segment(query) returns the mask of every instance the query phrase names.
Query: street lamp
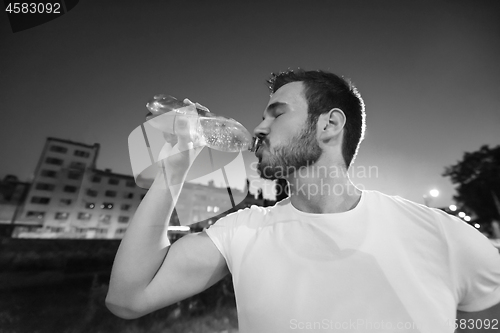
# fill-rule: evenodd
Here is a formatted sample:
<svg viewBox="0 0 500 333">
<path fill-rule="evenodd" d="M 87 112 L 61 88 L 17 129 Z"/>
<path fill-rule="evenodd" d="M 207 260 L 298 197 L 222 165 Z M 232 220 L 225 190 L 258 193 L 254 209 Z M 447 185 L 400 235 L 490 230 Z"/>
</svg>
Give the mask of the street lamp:
<svg viewBox="0 0 500 333">
<path fill-rule="evenodd" d="M 435 198 L 439 196 L 439 190 L 435 189 L 431 189 L 428 193 L 423 195 L 424 203 L 427 206 L 429 206 L 429 203 L 432 198 Z M 431 198 L 428 197 L 430 196 Z"/>
<path fill-rule="evenodd" d="M 452 204 L 452 205 L 449 206 L 450 211 L 456 211 L 457 210 L 457 206 Z"/>
</svg>

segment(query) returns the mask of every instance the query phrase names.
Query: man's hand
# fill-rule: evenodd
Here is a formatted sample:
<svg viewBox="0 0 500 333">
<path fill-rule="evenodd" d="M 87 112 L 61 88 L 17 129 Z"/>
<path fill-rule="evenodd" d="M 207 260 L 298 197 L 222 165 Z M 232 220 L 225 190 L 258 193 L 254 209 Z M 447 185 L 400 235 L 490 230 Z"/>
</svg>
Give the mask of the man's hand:
<svg viewBox="0 0 500 333">
<path fill-rule="evenodd" d="M 154 127 L 163 131 L 166 142 L 160 151 L 158 158 L 159 163 L 163 168 L 164 172 L 171 178 L 178 179 L 182 179 L 186 172 L 192 165 L 197 156 L 206 144 L 202 136 L 198 135 L 199 125 L 199 117 L 196 108 L 202 109 L 209 112 L 207 108 L 198 104 L 195 104 L 186 98 L 184 103 L 189 105 L 177 110 L 151 116 L 148 116 L 148 122 Z"/>
</svg>

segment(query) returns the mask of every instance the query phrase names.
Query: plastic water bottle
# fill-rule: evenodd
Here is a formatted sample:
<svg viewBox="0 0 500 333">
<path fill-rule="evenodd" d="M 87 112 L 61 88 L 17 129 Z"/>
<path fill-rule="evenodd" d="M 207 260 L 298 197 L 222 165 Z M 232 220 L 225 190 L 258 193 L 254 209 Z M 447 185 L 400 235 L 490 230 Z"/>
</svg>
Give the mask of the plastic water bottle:
<svg viewBox="0 0 500 333">
<path fill-rule="evenodd" d="M 175 121 L 177 116 L 189 117 L 195 135 L 199 136 L 202 142 L 207 146 L 214 149 L 225 152 L 236 152 L 246 150 L 254 151 L 259 142 L 258 138 L 252 136 L 246 128 L 236 120 L 219 116 L 207 110 L 196 107 L 197 114 L 190 115 L 181 109 L 191 105 L 178 100 L 174 97 L 164 94 L 155 96 L 148 102 L 146 106 L 150 113 L 148 113 L 146 119 L 156 127 L 170 134 L 175 134 Z"/>
</svg>

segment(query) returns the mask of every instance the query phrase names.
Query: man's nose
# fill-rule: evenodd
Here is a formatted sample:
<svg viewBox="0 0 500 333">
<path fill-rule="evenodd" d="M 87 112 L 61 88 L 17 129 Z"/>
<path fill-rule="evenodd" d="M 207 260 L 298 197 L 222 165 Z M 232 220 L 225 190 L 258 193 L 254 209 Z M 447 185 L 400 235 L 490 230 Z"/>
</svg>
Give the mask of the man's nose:
<svg viewBox="0 0 500 333">
<path fill-rule="evenodd" d="M 269 133 L 270 132 L 268 123 L 267 125 L 264 119 L 253 131 L 255 137 L 263 138 L 267 136 Z"/>
</svg>

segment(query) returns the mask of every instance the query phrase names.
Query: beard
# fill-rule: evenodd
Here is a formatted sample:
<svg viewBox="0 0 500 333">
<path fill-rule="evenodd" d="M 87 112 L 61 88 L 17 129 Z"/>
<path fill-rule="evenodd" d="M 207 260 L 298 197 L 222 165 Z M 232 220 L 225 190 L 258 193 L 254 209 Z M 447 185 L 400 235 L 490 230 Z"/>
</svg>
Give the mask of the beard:
<svg viewBox="0 0 500 333">
<path fill-rule="evenodd" d="M 322 149 L 318 144 L 316 138 L 316 124 L 311 124 L 309 120 L 300 133 L 290 139 L 288 144 L 282 145 L 275 148 L 275 155 L 269 156 L 264 161 L 264 154 L 257 167 L 261 178 L 271 180 L 286 178 L 292 173 L 299 170 L 300 168 L 309 166 L 314 164 L 318 161 L 322 154 Z M 269 148 L 269 145 L 267 144 L 264 148 Z"/>
</svg>

